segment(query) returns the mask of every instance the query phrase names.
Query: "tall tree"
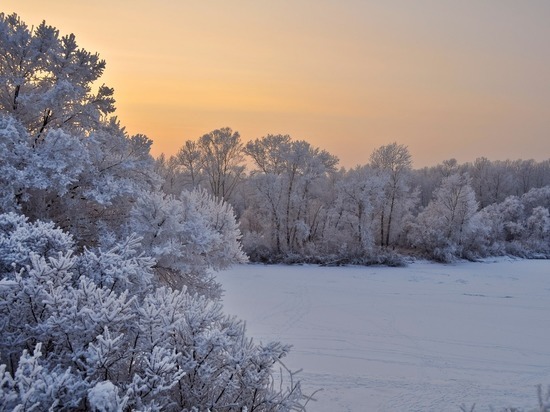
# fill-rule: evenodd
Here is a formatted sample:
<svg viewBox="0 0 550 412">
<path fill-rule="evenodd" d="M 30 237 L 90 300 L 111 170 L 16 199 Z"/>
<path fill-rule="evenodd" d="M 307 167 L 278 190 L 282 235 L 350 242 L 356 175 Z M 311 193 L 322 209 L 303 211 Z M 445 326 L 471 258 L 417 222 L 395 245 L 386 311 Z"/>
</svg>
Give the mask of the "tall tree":
<svg viewBox="0 0 550 412">
<path fill-rule="evenodd" d="M 387 182 L 384 188 L 385 200 L 385 206 L 381 208 L 379 215 L 380 225 L 380 236 L 379 240 L 381 246 L 389 246 L 392 244 L 393 228 L 397 208 L 405 204 L 405 200 L 410 194 L 410 189 L 408 185 L 408 181 L 412 166 L 412 161 L 411 156 L 407 147 L 394 142 L 388 145 L 383 146 L 374 150 L 370 157 L 370 165 L 375 169 L 388 176 Z"/>
<path fill-rule="evenodd" d="M 201 148 L 196 141 L 187 140 L 179 150 L 174 158 L 174 163 L 178 166 L 178 170 L 181 174 L 184 182 L 184 188 L 191 190 L 197 189 L 200 185 L 203 179 L 203 173 L 205 158 L 204 154 L 201 150 Z"/>
<path fill-rule="evenodd" d="M 202 187 L 208 190 L 212 195 L 221 200 L 229 201 L 236 188 L 243 178 L 245 169 L 243 147 L 239 133 L 227 127 L 209 132 L 195 141 L 188 139 L 175 155 L 164 164 L 172 169 L 169 173 L 162 173 L 168 175 L 173 174 L 172 178 L 176 183 L 169 193 L 179 194 L 183 189 L 192 190 Z"/>
<path fill-rule="evenodd" d="M 265 174 L 270 174 L 279 175 L 285 172 L 287 154 L 291 151 L 292 141 L 290 135 L 276 135 L 268 134 L 260 139 L 256 139 L 247 143 L 244 149 L 245 154 L 251 157 L 257 169 Z"/>
<path fill-rule="evenodd" d="M 99 123 L 102 117 L 114 111 L 113 89 L 102 84 L 94 93 L 92 85 L 102 76 L 106 63 L 97 55 L 78 47 L 74 34 L 60 36 L 58 30 L 43 22 L 34 30 L 29 29 L 16 14 L 8 15 L 0 12 L 0 110 L 10 113 L 22 123 L 37 143 L 44 138 L 45 132 L 50 129 L 62 127 L 71 131 L 89 131 Z"/>
<path fill-rule="evenodd" d="M 221 200 L 228 200 L 236 186 L 242 177 L 245 168 L 243 164 L 244 157 L 242 152 L 243 146 L 238 132 L 234 132 L 229 127 L 215 130 L 202 136 L 198 141 L 198 147 L 200 151 L 203 169 L 208 179 L 210 190 L 215 197 Z M 188 164 L 192 164 L 190 160 Z"/>
</svg>

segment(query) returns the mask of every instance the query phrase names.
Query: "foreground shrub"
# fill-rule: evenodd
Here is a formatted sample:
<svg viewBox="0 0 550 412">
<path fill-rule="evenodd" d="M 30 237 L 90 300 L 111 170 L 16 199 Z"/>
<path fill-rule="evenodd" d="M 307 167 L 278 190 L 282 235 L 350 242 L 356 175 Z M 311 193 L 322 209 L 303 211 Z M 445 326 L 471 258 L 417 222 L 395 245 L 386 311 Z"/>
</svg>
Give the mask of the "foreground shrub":
<svg viewBox="0 0 550 412">
<path fill-rule="evenodd" d="M 47 225 L 32 224 L 13 215 L 0 217 L 0 221 L 13 223 L 2 227 L 3 246 L 22 245 L 14 265 L 2 264 L 0 287 L 0 410 L 205 410 L 241 411 L 245 406 L 250 411 L 280 411 L 303 410 L 303 400 L 299 383 L 291 379 L 283 386 L 275 387 L 274 371 L 290 348 L 277 342 L 258 345 L 246 337 L 243 323 L 222 313 L 221 304 L 206 297 L 166 287 L 155 287 L 152 281 L 154 260 L 137 253 L 139 239 L 131 237 L 107 251 L 87 250 L 78 256 L 70 246 L 70 237 L 66 239 L 67 250 L 58 250 L 61 243 L 50 242 L 48 247 L 35 243 L 35 227 L 51 233 L 45 239 L 63 239 L 58 230 Z"/>
</svg>

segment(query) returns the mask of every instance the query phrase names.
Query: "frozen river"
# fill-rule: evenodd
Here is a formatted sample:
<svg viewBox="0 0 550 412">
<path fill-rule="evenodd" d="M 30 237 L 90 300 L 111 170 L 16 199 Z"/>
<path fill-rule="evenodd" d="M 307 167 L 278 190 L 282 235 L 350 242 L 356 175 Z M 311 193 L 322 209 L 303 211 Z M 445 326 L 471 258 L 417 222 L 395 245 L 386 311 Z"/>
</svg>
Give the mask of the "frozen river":
<svg viewBox="0 0 550 412">
<path fill-rule="evenodd" d="M 300 375 L 306 393 L 322 388 L 308 407 L 308 411 L 459 411 L 459 406 L 477 404 L 477 412 L 509 406 L 536 407 L 536 384 L 550 385 L 550 261 L 501 259 L 480 263 L 467 262 L 450 265 L 415 263 L 405 268 L 240 265 L 216 275 L 225 288 L 224 303 L 226 313 L 236 315 L 247 322 L 248 334 L 259 342 L 278 340 L 294 346 L 285 364 L 292 369 L 304 369 Z"/>
</svg>

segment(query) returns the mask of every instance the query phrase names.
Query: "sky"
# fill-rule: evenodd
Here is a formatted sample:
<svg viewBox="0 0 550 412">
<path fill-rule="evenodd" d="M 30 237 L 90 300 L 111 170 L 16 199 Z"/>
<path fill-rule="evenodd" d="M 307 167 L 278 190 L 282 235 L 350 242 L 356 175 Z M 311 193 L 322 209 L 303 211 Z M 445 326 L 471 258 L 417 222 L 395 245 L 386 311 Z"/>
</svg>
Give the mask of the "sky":
<svg viewBox="0 0 550 412">
<path fill-rule="evenodd" d="M 143 133 L 153 140 L 152 155 L 173 155 L 187 141 L 224 126 L 239 132 L 244 142 L 270 134 L 288 134 L 338 156 L 343 167 L 367 164 L 373 149 L 394 142 L 407 145 L 416 167 L 435 165 L 452 157 L 464 163 L 483 156 L 493 160 L 518 159 L 550 159 L 550 1 L 544 0 L 377 0 L 85 0 L 1 0 L 0 12 L 18 14 L 30 27 L 44 20 L 64 34 L 74 33 L 80 46 L 91 52 L 98 52 L 108 65 L 101 81 L 115 89 L 117 116 L 130 134 Z"/>
</svg>

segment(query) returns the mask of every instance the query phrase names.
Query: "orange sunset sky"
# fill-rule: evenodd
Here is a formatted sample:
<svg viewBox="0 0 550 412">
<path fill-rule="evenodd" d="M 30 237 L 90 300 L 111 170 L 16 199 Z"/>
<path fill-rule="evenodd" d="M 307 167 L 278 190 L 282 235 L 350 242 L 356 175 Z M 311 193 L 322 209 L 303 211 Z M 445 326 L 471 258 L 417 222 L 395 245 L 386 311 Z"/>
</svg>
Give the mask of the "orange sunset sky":
<svg viewBox="0 0 550 412">
<path fill-rule="evenodd" d="M 472 161 L 477 157 L 544 160 L 550 158 L 550 0 L 468 0 L 335 1 L 316 0 L 199 0 L 88 0 L 1 0 L 0 12 L 17 13 L 30 26 L 45 20 L 65 34 L 74 33 L 81 47 L 100 54 L 108 63 L 103 81 L 115 89 L 118 116 L 130 134 L 143 133 L 153 139 L 152 155 L 174 154 L 185 141 L 226 125 L 240 132 L 244 142 L 271 133 L 289 134 L 295 139 L 303 139 L 339 157 L 344 167 L 367 163 L 372 149 L 394 141 L 409 146 L 416 167 L 432 165 L 453 157 L 460 162 Z"/>
</svg>

